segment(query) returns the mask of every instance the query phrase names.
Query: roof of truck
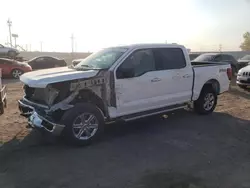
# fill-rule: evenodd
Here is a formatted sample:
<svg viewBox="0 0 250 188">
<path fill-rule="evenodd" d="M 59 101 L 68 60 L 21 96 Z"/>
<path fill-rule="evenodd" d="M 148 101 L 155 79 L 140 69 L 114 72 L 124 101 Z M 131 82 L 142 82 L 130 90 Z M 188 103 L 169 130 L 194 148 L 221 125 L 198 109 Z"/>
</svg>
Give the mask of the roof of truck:
<svg viewBox="0 0 250 188">
<path fill-rule="evenodd" d="M 117 46 L 115 47 L 128 48 L 165 48 L 163 47 L 167 48 L 165 47 L 178 48 L 184 48 L 184 46 L 183 45 L 173 44 L 158 43 L 155 43 L 151 44 L 135 44 L 127 45 Z"/>
</svg>

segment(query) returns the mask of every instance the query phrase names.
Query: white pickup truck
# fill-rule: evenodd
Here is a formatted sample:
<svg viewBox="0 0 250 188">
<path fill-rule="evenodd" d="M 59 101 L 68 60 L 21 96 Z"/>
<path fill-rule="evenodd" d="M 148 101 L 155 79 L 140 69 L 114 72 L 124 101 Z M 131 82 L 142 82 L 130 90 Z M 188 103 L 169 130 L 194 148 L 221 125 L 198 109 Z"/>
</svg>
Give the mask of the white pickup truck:
<svg viewBox="0 0 250 188">
<path fill-rule="evenodd" d="M 31 72 L 23 74 L 20 79 L 24 84 L 25 97 L 18 101 L 20 110 L 22 115 L 28 117 L 28 123 L 30 127 L 41 129 L 56 135 L 62 135 L 74 144 L 88 144 L 100 137 L 106 123 L 112 122 L 118 120 L 128 121 L 148 116 L 184 108 L 189 105 L 193 107 L 195 111 L 201 114 L 209 114 L 215 109 L 218 95 L 228 90 L 232 73 L 231 69 L 229 64 L 222 64 L 207 62 L 196 62 L 192 65 L 190 61 L 188 53 L 184 46 L 171 44 L 145 44 L 141 45 L 136 45 L 108 48 L 93 54 L 74 67 L 55 68 Z"/>
</svg>

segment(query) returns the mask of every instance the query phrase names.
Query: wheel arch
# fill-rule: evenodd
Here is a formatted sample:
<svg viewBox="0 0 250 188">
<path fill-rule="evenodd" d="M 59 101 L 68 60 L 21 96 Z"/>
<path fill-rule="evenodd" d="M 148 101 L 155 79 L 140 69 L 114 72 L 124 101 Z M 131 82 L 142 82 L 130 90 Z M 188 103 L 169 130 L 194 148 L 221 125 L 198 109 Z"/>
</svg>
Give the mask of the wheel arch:
<svg viewBox="0 0 250 188">
<path fill-rule="evenodd" d="M 87 102 L 85 103 L 90 103 L 95 105 L 100 109 L 104 116 L 107 116 L 107 112 L 105 103 L 104 102 L 96 93 L 89 89 L 83 89 L 81 90 L 80 90 L 78 95 L 76 97 L 72 102 L 72 104 L 82 103 Z"/>
<path fill-rule="evenodd" d="M 221 94 L 220 93 L 220 84 L 218 80 L 214 79 L 211 79 L 207 81 L 203 86 L 201 91 L 205 88 L 210 87 L 214 90 L 217 95 Z"/>
</svg>

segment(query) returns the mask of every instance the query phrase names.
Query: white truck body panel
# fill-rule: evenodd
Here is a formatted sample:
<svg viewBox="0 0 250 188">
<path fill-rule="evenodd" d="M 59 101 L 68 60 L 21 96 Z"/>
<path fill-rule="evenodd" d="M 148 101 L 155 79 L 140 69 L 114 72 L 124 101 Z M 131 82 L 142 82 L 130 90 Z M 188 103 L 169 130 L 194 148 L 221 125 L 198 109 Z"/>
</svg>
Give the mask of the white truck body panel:
<svg viewBox="0 0 250 188">
<path fill-rule="evenodd" d="M 217 80 L 220 85 L 220 94 L 228 90 L 230 82 L 226 72 L 220 72 L 220 70 L 230 68 L 230 65 L 218 65 L 199 67 L 194 67 L 194 75 L 195 73 L 193 92 L 193 96 L 192 98 L 193 75 L 193 67 L 191 64 L 188 53 L 184 47 L 179 45 L 145 45 L 141 46 L 136 46 L 124 57 L 110 69 L 115 72 L 119 66 L 130 54 L 139 49 L 156 48 L 181 48 L 184 54 L 185 58 L 187 64 L 185 68 L 168 70 L 154 71 L 148 72 L 138 77 L 123 79 L 115 79 L 115 86 L 117 101 L 117 108 L 109 107 L 109 111 L 110 117 L 117 117 L 131 114 L 164 107 L 196 100 L 199 96 L 203 86 L 208 80 Z"/>
<path fill-rule="evenodd" d="M 217 65 L 219 66 L 213 65 L 215 66 L 196 67 L 194 67 L 195 76 L 194 83 L 194 94 L 192 100 L 194 100 L 198 99 L 199 96 L 202 88 L 207 81 L 210 80 L 216 80 L 219 82 L 220 88 L 220 93 L 222 93 L 229 90 L 230 81 L 228 80 L 227 73 L 225 72 L 220 72 L 220 70 L 224 68 L 225 69 L 230 68 L 230 65 Z"/>
<path fill-rule="evenodd" d="M 114 91 L 116 95 L 116 107 L 112 106 L 107 106 L 109 117 L 114 118 L 139 112 L 143 112 L 148 110 L 161 108 L 168 106 L 186 103 L 196 100 L 199 96 L 204 84 L 211 80 L 216 80 L 220 86 L 219 94 L 228 90 L 230 81 L 227 75 L 227 70 L 231 66 L 228 64 L 201 66 L 192 66 L 189 57 L 188 53 L 184 46 L 169 44 L 145 44 L 143 45 L 137 45 L 127 46 L 128 50 L 109 68 L 109 71 L 114 73 Z M 156 48 L 176 48 L 181 49 L 184 55 L 186 63 L 186 67 L 180 69 L 162 70 L 147 72 L 140 76 L 131 78 L 121 79 L 116 79 L 116 72 L 118 68 L 130 54 L 136 50 L 145 49 L 153 49 Z M 21 76 L 20 80 L 27 85 L 31 87 L 41 88 L 45 88 L 48 84 L 70 80 L 80 79 L 93 77 L 98 74 L 98 70 L 91 70 L 79 71 L 65 67 L 61 68 L 54 68 L 27 73 Z"/>
<path fill-rule="evenodd" d="M 77 70 L 66 67 L 60 67 L 58 68 L 44 69 L 30 72 L 23 74 L 20 78 L 21 81 L 31 87 L 41 88 L 45 88 L 48 84 L 55 83 L 59 81 L 61 82 L 69 80 L 80 79 L 87 78 L 95 76 L 98 72 L 97 70 L 93 70 L 77 71 Z"/>
</svg>

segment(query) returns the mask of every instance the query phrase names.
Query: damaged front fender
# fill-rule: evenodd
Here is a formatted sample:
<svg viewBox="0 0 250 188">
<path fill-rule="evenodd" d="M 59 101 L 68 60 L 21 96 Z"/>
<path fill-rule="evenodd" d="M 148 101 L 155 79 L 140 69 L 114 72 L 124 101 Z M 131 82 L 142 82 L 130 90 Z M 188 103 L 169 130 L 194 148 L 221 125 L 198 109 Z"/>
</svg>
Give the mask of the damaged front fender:
<svg viewBox="0 0 250 188">
<path fill-rule="evenodd" d="M 46 109 L 47 112 L 51 112 L 55 111 L 59 109 L 63 110 L 67 110 L 73 107 L 75 105 L 71 104 L 70 104 L 79 94 L 79 93 L 82 89 L 86 89 L 86 88 L 91 90 L 101 98 L 103 97 L 103 91 L 101 87 L 105 87 L 105 78 L 103 77 L 97 77 L 99 78 L 95 78 L 87 80 L 83 80 L 75 82 L 72 82 L 69 89 L 71 93 L 70 95 L 63 100 L 51 106 L 50 107 L 47 111 Z M 57 90 L 54 90 L 50 88 L 50 97 L 49 101 L 50 103 L 54 101 L 54 100 L 58 94 Z"/>
</svg>

